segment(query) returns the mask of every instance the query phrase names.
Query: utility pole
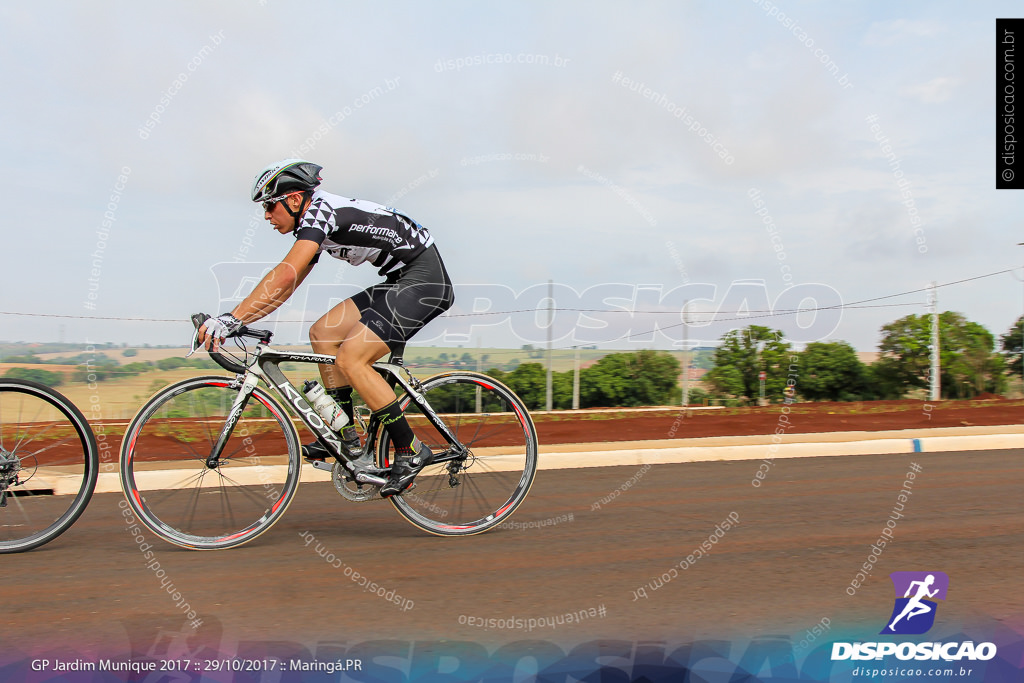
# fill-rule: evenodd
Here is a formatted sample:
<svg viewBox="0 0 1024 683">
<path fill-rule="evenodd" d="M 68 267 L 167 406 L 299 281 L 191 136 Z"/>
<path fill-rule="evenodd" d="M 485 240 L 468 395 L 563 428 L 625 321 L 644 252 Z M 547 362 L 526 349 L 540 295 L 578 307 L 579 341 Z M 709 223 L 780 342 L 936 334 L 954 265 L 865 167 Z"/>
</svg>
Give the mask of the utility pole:
<svg viewBox="0 0 1024 683">
<path fill-rule="evenodd" d="M 683 368 L 684 372 L 682 382 L 682 400 L 681 404 L 684 408 L 688 406 L 689 398 L 690 353 L 688 342 L 688 321 L 686 307 L 687 309 L 688 300 L 684 302 L 682 311 L 683 315 L 683 355 L 684 359 Z"/>
<path fill-rule="evenodd" d="M 573 389 L 572 410 L 579 410 L 580 369 L 581 361 L 580 350 L 579 346 L 575 346 L 574 372 L 573 385 Z"/>
<path fill-rule="evenodd" d="M 933 281 L 931 284 L 931 291 L 929 299 L 930 306 L 932 310 L 931 333 L 930 376 L 930 382 L 929 401 L 938 401 L 940 394 L 940 379 L 939 374 L 940 370 L 939 349 L 939 316 L 937 300 L 937 283 Z"/>
<path fill-rule="evenodd" d="M 547 362 L 546 385 L 546 396 L 545 409 L 551 412 L 553 403 L 552 398 L 552 340 L 554 316 L 553 281 L 549 279 L 548 286 L 548 301 L 549 315 L 547 335 Z"/>
<path fill-rule="evenodd" d="M 1024 392 L 1024 315 L 1022 315 L 1021 322 L 1021 368 L 1022 388 L 1022 392 Z M 1024 271 L 1022 271 L 1022 283 L 1024 283 Z M 1024 246 L 1024 243 L 1018 243 L 1018 246 Z"/>
<path fill-rule="evenodd" d="M 475 393 L 475 411 L 477 414 L 482 413 L 482 387 L 477 385 Z M 482 368 L 482 354 L 480 337 L 478 337 L 477 346 L 478 350 L 476 362 L 476 369 L 477 373 L 480 373 Z"/>
</svg>

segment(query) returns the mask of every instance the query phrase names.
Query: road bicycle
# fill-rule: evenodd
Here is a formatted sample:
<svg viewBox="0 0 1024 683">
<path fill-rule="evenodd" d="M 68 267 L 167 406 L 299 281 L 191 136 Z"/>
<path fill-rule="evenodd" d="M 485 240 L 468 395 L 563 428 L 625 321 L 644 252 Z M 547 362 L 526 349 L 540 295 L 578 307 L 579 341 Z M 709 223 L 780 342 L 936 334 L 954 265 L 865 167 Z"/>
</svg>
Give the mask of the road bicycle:
<svg viewBox="0 0 1024 683">
<path fill-rule="evenodd" d="M 177 382 L 156 393 L 140 410 L 128 427 L 121 448 L 121 481 L 127 500 L 138 519 L 161 538 L 180 547 L 205 550 L 230 548 L 249 542 L 269 529 L 283 515 L 297 491 L 303 464 L 298 432 L 282 400 L 335 459 L 310 463 L 315 469 L 327 471 L 338 493 L 353 503 L 380 500 L 379 489 L 387 480 L 394 453 L 386 430 L 365 406 L 358 406 L 354 419 L 363 436 L 361 452 L 355 456 L 342 447 L 338 436 L 283 374 L 280 363 L 334 364 L 333 356 L 271 349 L 272 332 L 243 327 L 231 336 L 238 349 L 223 346 L 209 355 L 235 377 L 203 376 Z M 395 391 L 417 436 L 432 449 L 434 461 L 420 472 L 409 489 L 388 499 L 404 518 L 421 529 L 443 537 L 482 533 L 505 522 L 525 499 L 534 480 L 537 464 L 537 434 L 531 416 L 520 398 L 498 381 L 475 372 L 448 372 L 420 381 L 404 366 L 401 349 L 396 349 L 386 361 L 372 365 Z M 207 316 L 191 316 L 197 330 Z"/>
<path fill-rule="evenodd" d="M 69 528 L 85 510 L 95 489 L 99 470 L 99 460 L 95 436 L 83 414 L 62 394 L 38 382 L 0 377 L 0 553 L 12 553 L 30 550 L 51 541 Z"/>
</svg>

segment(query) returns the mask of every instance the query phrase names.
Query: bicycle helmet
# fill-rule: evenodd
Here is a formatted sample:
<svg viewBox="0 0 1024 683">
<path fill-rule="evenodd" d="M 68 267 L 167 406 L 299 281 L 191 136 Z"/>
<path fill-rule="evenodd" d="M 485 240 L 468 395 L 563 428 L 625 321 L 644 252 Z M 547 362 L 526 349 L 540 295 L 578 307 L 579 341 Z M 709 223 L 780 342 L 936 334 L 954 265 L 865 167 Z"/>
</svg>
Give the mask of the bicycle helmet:
<svg viewBox="0 0 1024 683">
<path fill-rule="evenodd" d="M 319 185 L 321 181 L 319 174 L 323 167 L 301 159 L 287 159 L 269 165 L 258 173 L 255 179 L 251 193 L 252 202 L 263 202 L 293 191 L 310 191 Z"/>
</svg>

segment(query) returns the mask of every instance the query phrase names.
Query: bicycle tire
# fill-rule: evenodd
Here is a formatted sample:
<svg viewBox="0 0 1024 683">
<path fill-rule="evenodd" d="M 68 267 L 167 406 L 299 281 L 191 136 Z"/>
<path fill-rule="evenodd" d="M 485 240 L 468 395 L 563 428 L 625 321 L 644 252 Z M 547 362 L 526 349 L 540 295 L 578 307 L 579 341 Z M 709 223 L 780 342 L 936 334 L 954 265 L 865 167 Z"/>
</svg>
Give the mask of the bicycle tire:
<svg viewBox="0 0 1024 683">
<path fill-rule="evenodd" d="M 537 439 L 535 426 L 524 404 L 509 388 L 486 375 L 469 372 L 453 372 L 434 376 L 423 382 L 420 392 L 469 452 L 464 459 L 428 465 L 417 476 L 410 490 L 389 498 L 397 511 L 413 525 L 434 535 L 459 536 L 478 534 L 503 524 L 525 499 L 535 478 L 537 463 Z M 448 443 L 406 395 L 401 404 L 417 436 L 437 454 L 447 451 Z M 379 467 L 388 467 L 394 455 L 386 430 L 380 426 L 377 436 L 376 460 Z"/>
<path fill-rule="evenodd" d="M 62 394 L 51 388 L 33 381 L 1 378 L 0 385 L 0 486 L 5 490 L 6 506 L 0 509 L 0 553 L 24 552 L 50 542 L 71 527 L 85 510 L 95 490 L 99 469 L 98 449 L 94 433 L 81 411 Z"/>
<path fill-rule="evenodd" d="M 132 419 L 121 446 L 121 482 L 128 504 L 139 521 L 163 540 L 181 547 L 198 550 L 226 549 L 250 542 L 268 530 L 284 514 L 295 495 L 301 474 L 300 449 L 297 433 L 286 409 L 263 389 L 256 386 L 220 456 L 220 465 L 211 471 L 205 462 L 228 416 L 239 389 L 236 380 L 221 376 L 203 376 L 174 383 L 154 395 Z"/>
</svg>

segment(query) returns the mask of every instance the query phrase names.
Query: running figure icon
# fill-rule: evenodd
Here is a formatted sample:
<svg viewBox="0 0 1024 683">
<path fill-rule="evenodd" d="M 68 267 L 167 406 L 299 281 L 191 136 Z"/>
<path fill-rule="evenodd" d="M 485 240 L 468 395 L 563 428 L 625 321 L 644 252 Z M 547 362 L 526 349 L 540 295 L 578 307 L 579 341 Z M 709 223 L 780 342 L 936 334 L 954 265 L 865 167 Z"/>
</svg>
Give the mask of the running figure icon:
<svg viewBox="0 0 1024 683">
<path fill-rule="evenodd" d="M 939 601 L 945 600 L 949 585 L 949 577 L 943 572 L 935 571 L 895 572 L 890 575 L 895 589 L 895 603 L 888 623 L 881 634 L 922 634 L 933 628 Z"/>
<path fill-rule="evenodd" d="M 916 585 L 917 587 L 917 592 L 907 603 L 902 612 L 889 624 L 888 629 L 895 631 L 895 624 L 905 617 L 909 621 L 912 617 L 931 612 L 933 608 L 921 601 L 923 597 L 933 598 L 939 591 L 937 587 L 934 591 L 929 591 L 929 587 L 935 583 L 935 577 L 933 574 L 929 574 L 923 581 L 915 581 L 911 583 L 903 597 L 908 598 Z"/>
</svg>

